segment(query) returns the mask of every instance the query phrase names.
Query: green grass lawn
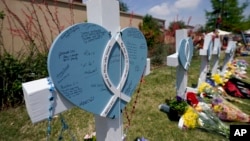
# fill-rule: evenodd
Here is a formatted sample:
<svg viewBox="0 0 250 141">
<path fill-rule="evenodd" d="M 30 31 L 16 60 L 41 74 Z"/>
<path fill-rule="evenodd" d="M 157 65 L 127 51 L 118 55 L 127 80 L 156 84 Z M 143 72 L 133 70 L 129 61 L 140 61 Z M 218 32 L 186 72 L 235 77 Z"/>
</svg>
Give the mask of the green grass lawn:
<svg viewBox="0 0 250 141">
<path fill-rule="evenodd" d="M 228 140 L 219 134 L 205 132 L 198 129 L 184 131 L 179 129 L 177 125 L 179 121 L 170 121 L 167 115 L 158 109 L 158 105 L 164 103 L 167 98 L 175 97 L 176 93 L 175 88 L 176 76 L 176 72 L 174 67 L 163 66 L 152 70 L 151 71 L 150 75 L 146 76 L 141 84 L 140 91 L 139 93 L 135 92 L 131 101 L 123 112 L 124 127 L 128 127 L 126 134 L 127 134 L 127 141 L 132 141 L 137 137 L 144 137 L 150 141 L 225 141 Z M 35 141 L 46 140 L 47 127 L 48 123 L 46 120 L 36 124 L 32 124 L 26 110 L 25 105 L 4 111 L 0 111 L 0 141 Z M 74 108 L 63 113 L 62 114 L 65 120 L 69 125 L 69 129 L 64 131 L 63 136 L 65 141 L 71 140 L 71 132 L 78 141 L 82 141 L 85 135 L 95 131 L 94 117 L 91 113 L 81 110 L 78 108 Z M 191 67 L 188 71 L 189 78 L 188 85 L 197 84 L 198 80 L 200 66 L 199 57 L 195 55 L 192 61 Z M 61 129 L 61 122 L 59 117 L 52 119 L 52 133 L 50 139 L 52 141 L 57 140 Z M 248 114 L 250 114 L 250 108 L 240 104 L 235 104 Z M 240 59 L 245 59 L 250 65 L 250 57 L 237 57 Z M 128 121 L 125 113 L 128 113 L 129 118 L 131 118 L 131 122 L 128 126 Z M 250 103 L 249 99 L 243 99 L 243 101 Z M 238 123 L 227 123 L 230 124 L 240 124 Z M 250 73 L 248 68 L 248 77 Z M 135 108 L 133 113 L 133 107 Z"/>
</svg>

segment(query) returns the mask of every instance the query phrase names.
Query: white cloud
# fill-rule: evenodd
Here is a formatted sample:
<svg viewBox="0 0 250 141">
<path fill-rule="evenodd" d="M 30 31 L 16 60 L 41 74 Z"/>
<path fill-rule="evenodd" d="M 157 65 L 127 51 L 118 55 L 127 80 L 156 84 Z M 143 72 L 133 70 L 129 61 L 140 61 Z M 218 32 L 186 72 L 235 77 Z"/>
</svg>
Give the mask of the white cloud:
<svg viewBox="0 0 250 141">
<path fill-rule="evenodd" d="M 187 21 L 189 17 L 183 17 L 183 11 L 189 10 L 192 9 L 196 9 L 197 11 L 197 8 L 202 1 L 203 0 L 174 0 L 176 1 L 169 3 L 171 2 L 166 2 L 156 5 L 149 9 L 147 13 L 151 15 L 156 18 L 165 19 L 166 21 L 166 25 L 164 26 L 168 27 L 169 22 L 175 20 L 182 20 Z"/>
<path fill-rule="evenodd" d="M 166 19 L 165 18 L 169 15 L 173 15 L 173 14 L 175 15 L 179 13 L 177 12 L 181 9 L 194 9 L 198 6 L 201 1 L 202 0 L 176 0 L 175 3 L 171 4 L 166 2 L 159 4 L 161 5 L 156 5 L 149 9 L 148 14 L 153 15 L 155 17 L 163 19 L 162 18 Z"/>
<path fill-rule="evenodd" d="M 165 18 L 167 15 L 171 14 L 171 13 L 176 11 L 176 9 L 167 3 L 166 2 L 159 5 L 157 5 L 149 9 L 148 14 L 153 15 L 155 17 L 161 18 Z"/>
<path fill-rule="evenodd" d="M 201 1 L 202 0 L 177 0 L 174 5 L 177 9 L 194 8 L 196 8 Z"/>
</svg>

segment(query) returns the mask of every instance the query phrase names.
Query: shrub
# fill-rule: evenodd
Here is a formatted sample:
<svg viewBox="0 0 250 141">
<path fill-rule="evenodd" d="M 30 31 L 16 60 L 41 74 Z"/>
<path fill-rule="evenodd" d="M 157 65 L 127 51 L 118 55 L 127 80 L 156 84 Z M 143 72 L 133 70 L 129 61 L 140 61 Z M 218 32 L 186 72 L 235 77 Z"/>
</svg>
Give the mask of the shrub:
<svg viewBox="0 0 250 141">
<path fill-rule="evenodd" d="M 39 54 L 35 56 L 30 56 L 21 59 L 14 56 L 8 53 L 4 53 L 1 57 L 0 68 L 0 92 L 1 96 L 0 107 L 1 110 L 10 107 L 14 107 L 19 106 L 19 105 L 24 103 L 22 87 L 22 83 L 48 76 L 46 65 L 47 57 L 47 55 L 43 54 Z"/>
</svg>

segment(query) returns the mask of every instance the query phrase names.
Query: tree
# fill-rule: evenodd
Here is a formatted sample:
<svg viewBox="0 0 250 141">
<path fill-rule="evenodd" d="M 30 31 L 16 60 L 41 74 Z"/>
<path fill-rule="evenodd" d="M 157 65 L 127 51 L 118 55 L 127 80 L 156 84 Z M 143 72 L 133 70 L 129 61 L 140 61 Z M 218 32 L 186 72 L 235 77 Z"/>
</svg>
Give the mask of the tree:
<svg viewBox="0 0 250 141">
<path fill-rule="evenodd" d="M 163 34 L 160 29 L 161 29 L 160 25 L 158 24 L 156 20 L 154 20 L 152 16 L 147 14 L 143 18 L 143 24 L 142 22 L 139 26 L 139 28 L 143 33 L 147 41 L 147 45 L 150 51 L 154 46 L 155 44 L 162 43 L 164 41 L 163 36 Z"/>
<path fill-rule="evenodd" d="M 175 36 L 175 31 L 179 29 L 185 28 L 185 22 L 181 20 L 177 21 L 174 21 L 169 23 L 169 27 L 168 28 L 170 33 L 171 31 L 171 34 L 174 38 Z"/>
<path fill-rule="evenodd" d="M 143 18 L 143 22 L 139 24 L 139 29 L 141 30 L 145 37 L 147 42 L 148 50 L 148 57 L 152 58 L 151 59 L 151 63 L 154 65 L 161 65 L 163 62 L 163 58 L 162 56 L 164 52 L 163 50 L 164 42 L 164 34 L 162 30 L 161 31 L 162 27 L 155 19 L 154 20 L 152 16 L 147 14 Z"/>
<path fill-rule="evenodd" d="M 245 8 L 249 5 L 247 4 L 249 3 L 245 2 L 241 5 L 239 4 L 238 0 L 211 0 L 213 11 L 205 11 L 206 13 L 207 22 L 206 23 L 206 29 L 210 31 L 211 31 L 218 28 L 222 30 L 228 30 L 234 32 L 238 32 L 244 30 L 246 30 L 247 26 L 245 24 L 249 22 L 249 17 L 248 19 L 244 17 L 243 13 Z"/>
<path fill-rule="evenodd" d="M 119 0 L 119 3 L 120 11 L 127 12 L 129 9 L 126 3 L 125 3 L 121 0 Z"/>
</svg>

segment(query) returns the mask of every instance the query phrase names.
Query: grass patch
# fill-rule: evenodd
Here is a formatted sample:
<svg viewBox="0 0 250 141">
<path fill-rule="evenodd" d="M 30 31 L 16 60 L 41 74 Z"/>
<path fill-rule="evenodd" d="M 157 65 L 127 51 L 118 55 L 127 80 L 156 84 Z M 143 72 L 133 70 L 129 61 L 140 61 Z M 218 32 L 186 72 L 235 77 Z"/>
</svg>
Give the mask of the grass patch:
<svg viewBox="0 0 250 141">
<path fill-rule="evenodd" d="M 137 137 L 144 137 L 151 141 L 187 141 L 191 140 L 198 141 L 226 141 L 225 137 L 215 134 L 206 132 L 196 129 L 197 130 L 182 131 L 177 126 L 178 122 L 169 120 L 166 114 L 158 110 L 158 105 L 164 103 L 165 99 L 173 97 L 176 95 L 175 87 L 176 77 L 176 70 L 172 67 L 165 66 L 152 69 L 150 75 L 145 77 L 141 85 L 139 93 L 135 92 L 130 103 L 126 107 L 126 111 L 131 119 L 130 125 L 126 133 L 128 138 L 127 141 L 132 141 Z M 25 105 L 18 107 L 9 109 L 4 111 L 0 111 L 0 141 L 18 140 L 32 141 L 39 140 L 46 140 L 47 134 L 47 120 L 36 124 L 32 124 L 27 113 Z M 85 135 L 95 131 L 94 116 L 90 113 L 77 108 L 73 108 L 61 114 L 69 126 L 69 130 L 65 130 L 63 134 L 64 140 L 71 140 L 70 132 L 74 134 L 75 138 L 82 141 Z M 194 56 L 188 73 L 189 77 L 188 81 L 188 85 L 197 84 L 199 75 L 200 60 L 198 56 Z M 52 132 L 50 140 L 58 140 L 61 128 L 61 122 L 59 117 L 57 117 L 52 120 Z M 235 104 L 249 115 L 250 113 L 250 107 L 239 104 Z M 250 65 L 250 57 L 236 57 L 239 59 L 245 59 Z M 129 124 L 124 114 L 124 127 Z M 246 102 L 250 104 L 250 99 L 240 99 Z M 131 114 L 134 105 L 135 107 L 135 112 Z M 239 123 L 227 123 L 230 124 L 241 124 Z M 248 77 L 250 73 L 248 68 Z"/>
</svg>

